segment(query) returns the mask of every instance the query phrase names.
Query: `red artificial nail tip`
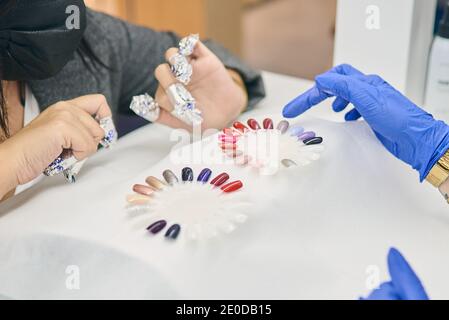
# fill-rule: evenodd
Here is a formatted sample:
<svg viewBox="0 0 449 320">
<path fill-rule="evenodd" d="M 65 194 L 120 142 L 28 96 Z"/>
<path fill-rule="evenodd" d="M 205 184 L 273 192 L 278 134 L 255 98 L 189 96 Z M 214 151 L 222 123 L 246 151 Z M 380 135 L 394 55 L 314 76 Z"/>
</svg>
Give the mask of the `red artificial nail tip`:
<svg viewBox="0 0 449 320">
<path fill-rule="evenodd" d="M 249 129 L 245 126 L 245 125 L 240 122 L 235 122 L 233 126 L 234 128 L 243 133 Z"/>
<path fill-rule="evenodd" d="M 218 187 L 222 186 L 225 182 L 229 180 L 230 177 L 229 176 L 227 173 L 223 173 L 219 175 L 211 181 L 211 185 Z"/>
<path fill-rule="evenodd" d="M 260 130 L 261 128 L 258 122 L 254 119 L 249 119 L 247 123 L 248 123 L 249 127 L 254 130 Z"/>
<path fill-rule="evenodd" d="M 274 129 L 273 120 L 268 118 L 264 120 L 263 123 L 264 129 Z"/>
<path fill-rule="evenodd" d="M 234 181 L 236 182 L 232 182 L 221 187 L 221 188 L 223 192 L 228 193 L 234 192 L 242 188 L 243 187 L 243 183 L 240 181 Z"/>
</svg>

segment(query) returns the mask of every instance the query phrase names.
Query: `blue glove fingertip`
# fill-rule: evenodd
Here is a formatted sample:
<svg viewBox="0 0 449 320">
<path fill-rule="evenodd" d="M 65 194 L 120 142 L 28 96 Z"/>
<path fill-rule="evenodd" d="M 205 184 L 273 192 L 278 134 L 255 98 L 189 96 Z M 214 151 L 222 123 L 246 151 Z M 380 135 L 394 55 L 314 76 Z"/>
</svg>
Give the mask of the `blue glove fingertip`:
<svg viewBox="0 0 449 320">
<path fill-rule="evenodd" d="M 359 112 L 355 109 L 350 110 L 345 116 L 345 120 L 349 122 L 351 121 L 355 121 L 361 118 L 361 116 Z"/>
<path fill-rule="evenodd" d="M 340 112 L 342 111 L 348 106 L 349 102 L 346 100 L 340 97 L 337 97 L 334 101 L 332 105 L 333 110 L 336 112 Z"/>
<path fill-rule="evenodd" d="M 428 296 L 420 280 L 410 265 L 399 251 L 395 248 L 391 248 L 388 254 L 388 266 L 391 278 L 398 293 L 403 300 L 429 300 Z"/>
</svg>

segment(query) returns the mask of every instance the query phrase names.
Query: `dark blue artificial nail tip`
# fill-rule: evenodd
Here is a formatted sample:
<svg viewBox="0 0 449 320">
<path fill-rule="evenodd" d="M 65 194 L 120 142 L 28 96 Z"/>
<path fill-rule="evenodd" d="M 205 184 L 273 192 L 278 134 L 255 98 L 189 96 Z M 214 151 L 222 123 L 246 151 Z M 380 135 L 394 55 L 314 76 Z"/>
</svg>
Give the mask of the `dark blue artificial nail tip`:
<svg viewBox="0 0 449 320">
<path fill-rule="evenodd" d="M 168 229 L 165 235 L 166 238 L 174 240 L 178 238 L 179 235 L 181 230 L 181 226 L 178 224 L 174 224 Z"/>
<path fill-rule="evenodd" d="M 321 137 L 313 137 L 315 138 L 310 138 L 303 141 L 304 144 L 309 146 L 312 145 L 317 145 L 323 143 L 323 138 Z"/>
<path fill-rule="evenodd" d="M 200 182 L 207 183 L 209 180 L 212 174 L 212 171 L 210 169 L 206 168 L 207 169 L 203 169 L 198 177 L 198 182 Z"/>
<path fill-rule="evenodd" d="M 187 167 L 182 170 L 182 180 L 185 182 L 189 182 L 193 181 L 194 177 L 193 170 L 191 168 Z"/>
</svg>

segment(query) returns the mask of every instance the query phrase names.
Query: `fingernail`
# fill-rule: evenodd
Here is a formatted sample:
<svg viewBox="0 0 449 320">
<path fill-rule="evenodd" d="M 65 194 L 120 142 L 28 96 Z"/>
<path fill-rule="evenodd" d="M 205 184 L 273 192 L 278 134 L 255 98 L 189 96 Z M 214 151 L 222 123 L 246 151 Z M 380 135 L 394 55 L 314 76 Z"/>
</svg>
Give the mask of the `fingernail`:
<svg viewBox="0 0 449 320">
<path fill-rule="evenodd" d="M 187 167 L 182 170 L 182 181 L 185 182 L 193 181 L 194 177 L 193 170 L 191 168 Z"/>
<path fill-rule="evenodd" d="M 163 182 L 156 178 L 152 176 L 151 176 L 146 179 L 146 183 L 150 186 L 157 190 L 161 190 L 166 186 Z"/>
<path fill-rule="evenodd" d="M 249 127 L 254 130 L 258 130 L 261 129 L 261 128 L 258 122 L 256 121 L 258 120 L 253 119 L 249 119 L 247 122 Z"/>
<path fill-rule="evenodd" d="M 221 149 L 226 150 L 233 150 L 237 149 L 237 145 L 232 143 L 222 143 L 221 145 Z"/>
<path fill-rule="evenodd" d="M 309 139 L 303 141 L 304 144 L 307 145 L 317 145 L 322 143 L 323 142 L 323 138 L 321 137 L 317 137 Z"/>
<path fill-rule="evenodd" d="M 248 126 L 247 128 L 243 123 L 239 122 L 235 122 L 233 125 L 234 128 L 242 133 L 244 133 L 248 130 Z"/>
<path fill-rule="evenodd" d="M 291 127 L 290 126 L 289 132 L 291 136 L 299 136 L 301 134 L 305 132 L 303 131 L 305 131 L 303 127 L 296 125 Z"/>
<path fill-rule="evenodd" d="M 243 187 L 243 183 L 240 181 L 236 181 L 227 184 L 221 187 L 221 190 L 226 193 L 230 193 L 238 190 L 242 188 Z"/>
<path fill-rule="evenodd" d="M 212 174 L 212 171 L 210 169 L 206 168 L 207 169 L 203 169 L 198 177 L 197 181 L 200 182 L 207 183 L 209 180 Z"/>
<path fill-rule="evenodd" d="M 154 190 L 148 186 L 141 185 L 139 184 L 135 184 L 133 187 L 133 191 L 141 195 L 150 196 L 154 193 Z"/>
<path fill-rule="evenodd" d="M 272 119 L 268 118 L 263 121 L 263 125 L 264 129 L 269 130 L 273 129 L 274 128 L 273 121 Z"/>
<path fill-rule="evenodd" d="M 173 185 L 179 182 L 178 178 L 177 177 L 173 172 L 174 171 L 169 170 L 165 170 L 163 173 L 163 176 L 166 181 L 169 185 Z"/>
<path fill-rule="evenodd" d="M 181 226 L 178 224 L 174 224 L 168 229 L 165 235 L 165 237 L 170 239 L 175 240 L 177 239 L 179 235 L 181 230 Z"/>
<path fill-rule="evenodd" d="M 298 166 L 297 163 L 289 159 L 285 159 L 280 162 L 286 167 L 289 168 L 294 166 Z"/>
<path fill-rule="evenodd" d="M 211 184 L 217 187 L 219 187 L 225 183 L 225 182 L 229 180 L 230 176 L 226 173 L 222 173 L 216 177 L 211 181 Z"/>
<path fill-rule="evenodd" d="M 303 141 L 306 140 L 311 139 L 316 137 L 316 134 L 317 133 L 309 131 L 311 132 L 304 132 L 303 134 L 299 135 L 298 139 Z"/>
<path fill-rule="evenodd" d="M 165 220 L 161 220 L 159 221 L 158 221 L 149 226 L 147 229 L 149 232 L 155 235 L 162 231 L 165 227 L 166 227 L 167 223 Z"/>
<path fill-rule="evenodd" d="M 285 134 L 287 131 L 290 125 L 288 121 L 284 120 L 282 121 L 278 124 L 277 129 L 278 130 L 283 134 Z"/>
<path fill-rule="evenodd" d="M 136 205 L 143 205 L 148 204 L 149 200 L 151 199 L 149 196 L 140 194 L 136 194 L 132 195 L 128 195 L 127 197 L 127 201 L 129 204 Z"/>
</svg>

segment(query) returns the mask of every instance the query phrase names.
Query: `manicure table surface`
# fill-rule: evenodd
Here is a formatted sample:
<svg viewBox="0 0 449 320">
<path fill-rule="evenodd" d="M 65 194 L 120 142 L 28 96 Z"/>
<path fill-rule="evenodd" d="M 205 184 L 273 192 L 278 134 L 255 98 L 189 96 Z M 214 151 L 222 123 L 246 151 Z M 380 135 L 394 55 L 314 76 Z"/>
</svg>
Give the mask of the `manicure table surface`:
<svg viewBox="0 0 449 320">
<path fill-rule="evenodd" d="M 325 140 L 326 149 L 320 160 L 307 167 L 282 171 L 274 176 L 260 176 L 249 169 L 210 167 L 215 173 L 229 170 L 231 176 L 243 180 L 251 205 L 248 221 L 237 228 L 234 233 L 206 241 L 181 241 L 169 243 L 162 236 L 152 237 L 125 210 L 125 196 L 130 193 L 133 183 L 143 182 L 148 174 L 161 176 L 163 169 L 183 167 L 170 164 L 170 152 L 176 142 L 169 139 L 171 130 L 159 125 L 149 125 L 121 139 L 114 149 L 101 151 L 87 162 L 75 185 L 67 185 L 61 177 L 47 179 L 35 187 L 0 205 L 0 297 L 13 298 L 89 299 L 93 298 L 160 299 L 355 299 L 367 294 L 375 282 L 389 280 L 386 262 L 387 250 L 393 246 L 402 251 L 419 275 L 432 299 L 449 298 L 449 211 L 438 192 L 426 184 L 419 184 L 417 174 L 386 152 L 364 122 L 344 124 L 340 114 L 332 114 L 328 101 L 293 121 L 318 132 Z M 251 117 L 262 120 L 267 115 L 279 115 L 284 104 L 311 86 L 312 82 L 265 72 L 268 96 L 258 107 L 242 116 L 242 122 Z M 199 164 L 193 166 L 196 173 L 203 167 Z"/>
</svg>

